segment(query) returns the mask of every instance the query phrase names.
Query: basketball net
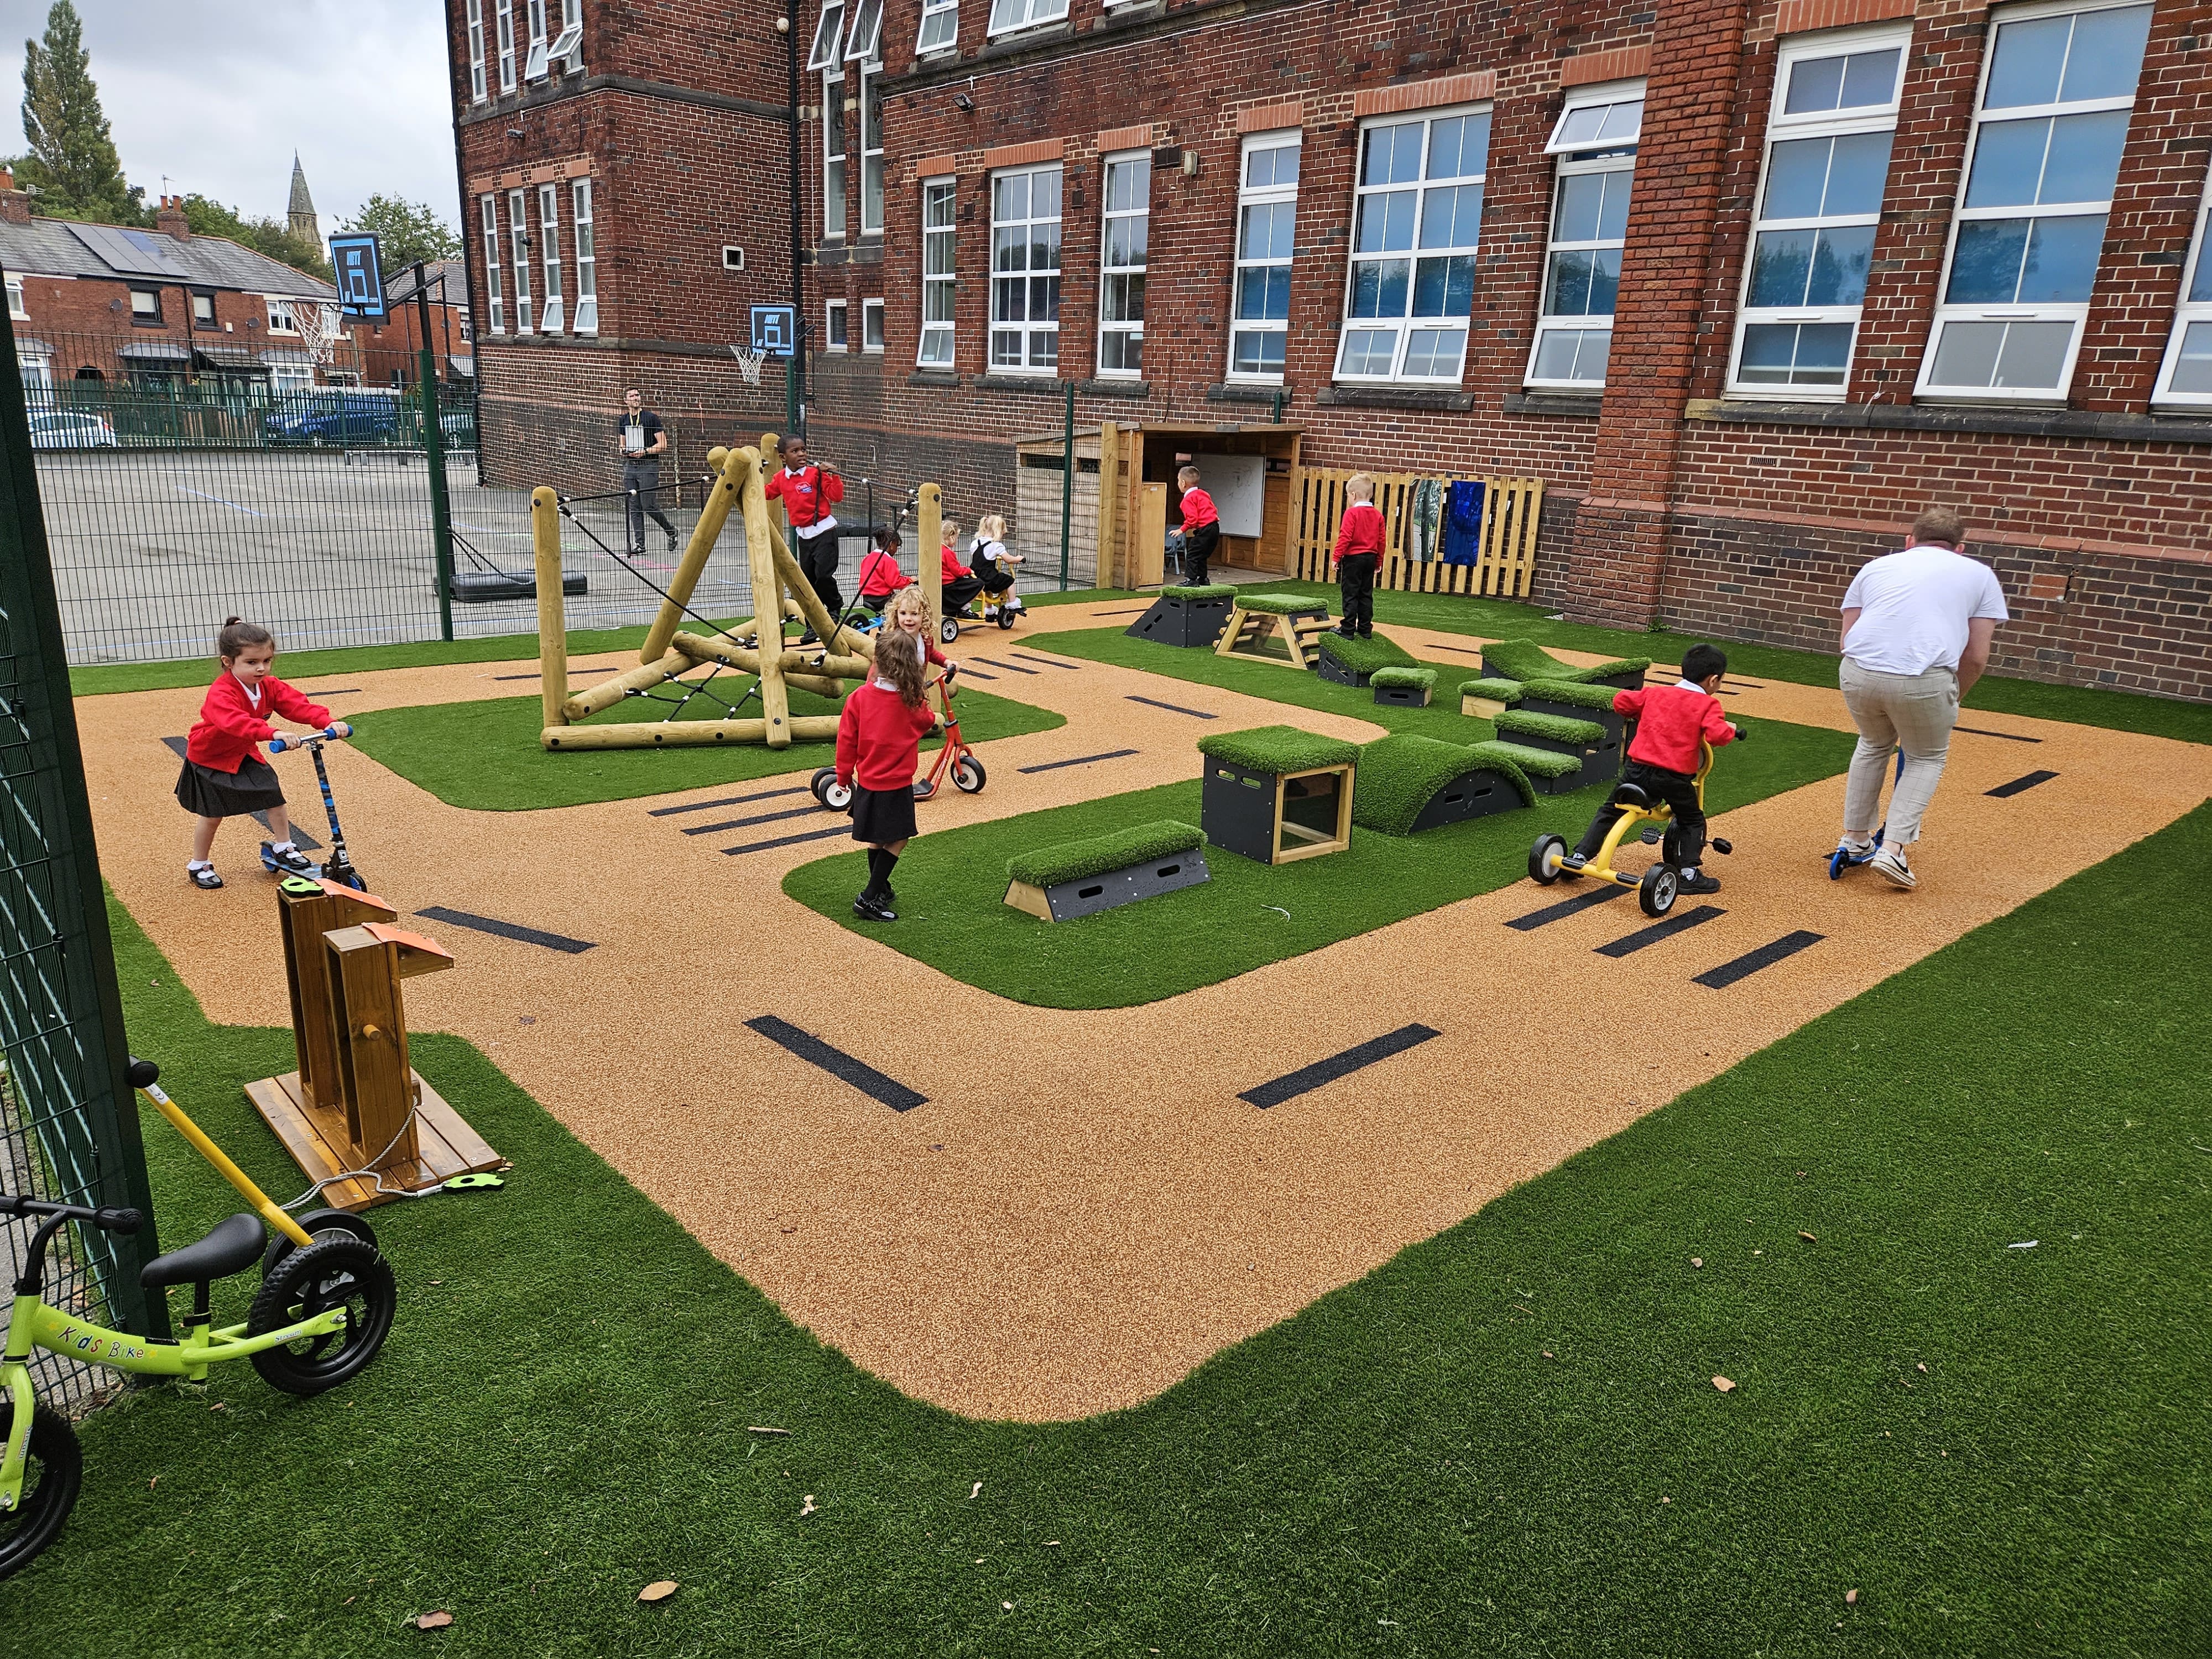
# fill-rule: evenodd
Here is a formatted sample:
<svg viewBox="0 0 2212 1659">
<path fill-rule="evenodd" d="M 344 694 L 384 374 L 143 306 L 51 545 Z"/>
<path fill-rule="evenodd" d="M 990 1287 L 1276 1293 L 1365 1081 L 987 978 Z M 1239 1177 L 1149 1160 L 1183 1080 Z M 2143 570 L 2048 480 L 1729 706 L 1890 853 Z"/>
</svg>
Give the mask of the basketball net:
<svg viewBox="0 0 2212 1659">
<path fill-rule="evenodd" d="M 762 349 L 747 350 L 732 344 L 730 348 L 746 384 L 757 386 L 760 384 L 763 367 L 767 353 Z"/>
</svg>

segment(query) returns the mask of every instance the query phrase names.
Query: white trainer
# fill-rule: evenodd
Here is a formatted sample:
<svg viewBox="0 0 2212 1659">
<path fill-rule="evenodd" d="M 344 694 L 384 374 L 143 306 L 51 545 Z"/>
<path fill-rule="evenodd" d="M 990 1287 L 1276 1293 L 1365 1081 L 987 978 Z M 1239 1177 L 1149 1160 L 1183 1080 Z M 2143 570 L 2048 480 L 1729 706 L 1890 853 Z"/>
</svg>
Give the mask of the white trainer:
<svg viewBox="0 0 2212 1659">
<path fill-rule="evenodd" d="M 1917 878 L 1909 864 L 1904 848 L 1894 846 L 1884 846 L 1870 860 L 1870 868 L 1899 888 L 1909 890 L 1917 886 Z"/>
</svg>

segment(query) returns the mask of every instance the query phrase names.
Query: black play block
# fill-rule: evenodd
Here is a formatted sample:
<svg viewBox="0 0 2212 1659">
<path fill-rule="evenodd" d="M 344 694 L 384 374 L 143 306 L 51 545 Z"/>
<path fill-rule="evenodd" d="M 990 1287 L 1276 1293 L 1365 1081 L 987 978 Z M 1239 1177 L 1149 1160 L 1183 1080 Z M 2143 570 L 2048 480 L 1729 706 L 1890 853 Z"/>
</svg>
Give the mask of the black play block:
<svg viewBox="0 0 2212 1659">
<path fill-rule="evenodd" d="M 1124 632 L 1128 636 L 1148 639 L 1176 647 L 1211 648 L 1216 644 L 1230 615 L 1232 601 L 1229 596 L 1185 598 L 1174 588 L 1164 589 L 1148 611 Z"/>
<path fill-rule="evenodd" d="M 1368 672 L 1354 669 L 1337 660 L 1324 651 L 1317 651 L 1316 670 L 1321 678 L 1334 684 L 1357 688 L 1369 685 Z"/>
<path fill-rule="evenodd" d="M 1519 808 L 1523 805 L 1520 793 L 1511 782 L 1486 768 L 1478 768 L 1451 780 L 1425 804 L 1412 825 L 1413 833 Z"/>
<path fill-rule="evenodd" d="M 1620 735 L 1610 732 L 1596 744 L 1565 743 L 1534 733 L 1516 732 L 1505 739 L 1515 744 L 1575 758 L 1582 763 L 1580 772 L 1550 781 L 1550 788 L 1545 787 L 1546 781 L 1532 779 L 1541 793 L 1568 793 L 1599 781 L 1608 781 L 1618 777 L 1623 761 L 1623 741 Z"/>
<path fill-rule="evenodd" d="M 1609 740 L 1616 742 L 1621 739 L 1629 724 L 1629 717 L 1610 708 L 1592 708 L 1581 705 L 1553 701 L 1542 696 L 1532 688 L 1525 690 L 1519 708 L 1528 713 L 1547 714 L 1596 723 L 1605 729 Z"/>
<path fill-rule="evenodd" d="M 1055 884 L 1044 890 L 1054 922 L 1077 919 L 1205 882 L 1211 878 L 1201 848 L 1192 848 L 1160 859 Z"/>
</svg>

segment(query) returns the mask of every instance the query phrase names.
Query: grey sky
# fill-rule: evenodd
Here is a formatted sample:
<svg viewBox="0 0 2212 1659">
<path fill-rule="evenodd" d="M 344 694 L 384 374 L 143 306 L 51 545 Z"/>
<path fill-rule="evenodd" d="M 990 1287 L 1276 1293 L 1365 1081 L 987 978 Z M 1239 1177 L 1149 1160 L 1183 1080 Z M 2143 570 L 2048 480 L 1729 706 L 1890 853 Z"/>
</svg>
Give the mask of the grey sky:
<svg viewBox="0 0 2212 1659">
<path fill-rule="evenodd" d="M 376 190 L 428 204 L 451 224 L 458 222 L 457 187 L 439 0 L 76 0 L 94 76 L 130 183 L 144 186 L 150 204 L 167 174 L 172 193 L 201 192 L 253 216 L 284 215 L 293 152 L 299 151 L 326 236 Z M 0 149 L 15 155 L 25 148 L 20 117 L 24 40 L 43 36 L 49 0 L 0 0 Z"/>
</svg>

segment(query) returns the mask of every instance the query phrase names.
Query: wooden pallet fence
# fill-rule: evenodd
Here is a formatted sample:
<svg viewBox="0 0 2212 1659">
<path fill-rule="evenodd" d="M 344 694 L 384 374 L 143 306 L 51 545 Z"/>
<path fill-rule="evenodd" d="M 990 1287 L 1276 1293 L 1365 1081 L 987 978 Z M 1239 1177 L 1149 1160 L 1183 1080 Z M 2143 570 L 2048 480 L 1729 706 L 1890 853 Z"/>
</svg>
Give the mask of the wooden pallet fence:
<svg viewBox="0 0 2212 1659">
<path fill-rule="evenodd" d="M 1409 503 L 1419 475 L 1376 472 L 1376 504 L 1384 515 L 1387 538 L 1376 585 L 1384 590 L 1522 599 L 1532 586 L 1544 484 L 1537 478 L 1486 478 L 1477 558 L 1474 564 L 1449 565 L 1439 556 L 1443 534 L 1441 519 L 1430 558 L 1422 559 L 1414 543 Z M 1300 580 L 1330 581 L 1335 579 L 1332 551 L 1346 501 L 1345 485 L 1353 471 L 1302 466 L 1294 479 L 1291 574 Z M 1447 493 L 1456 479 L 1441 480 Z"/>
</svg>

